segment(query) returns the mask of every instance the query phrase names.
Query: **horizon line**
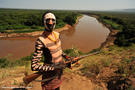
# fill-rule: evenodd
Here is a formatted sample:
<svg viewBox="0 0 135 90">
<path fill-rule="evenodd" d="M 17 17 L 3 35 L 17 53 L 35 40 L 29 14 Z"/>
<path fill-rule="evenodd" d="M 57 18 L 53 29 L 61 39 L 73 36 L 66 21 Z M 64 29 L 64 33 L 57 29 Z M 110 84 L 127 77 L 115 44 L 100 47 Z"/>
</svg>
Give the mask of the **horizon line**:
<svg viewBox="0 0 135 90">
<path fill-rule="evenodd" d="M 79 11 L 107 11 L 120 10 L 133 9 L 135 9 L 135 8 L 129 8 L 117 9 L 104 10 L 96 10 L 84 9 L 86 10 L 82 9 L 78 10 L 80 9 L 42 9 L 30 8 L 8 8 L 0 7 L 0 9 L 23 9 L 21 10 L 25 9 L 26 11 L 26 9 L 31 10 L 69 10 L 70 11 L 71 10 L 76 11 L 74 10 Z"/>
</svg>

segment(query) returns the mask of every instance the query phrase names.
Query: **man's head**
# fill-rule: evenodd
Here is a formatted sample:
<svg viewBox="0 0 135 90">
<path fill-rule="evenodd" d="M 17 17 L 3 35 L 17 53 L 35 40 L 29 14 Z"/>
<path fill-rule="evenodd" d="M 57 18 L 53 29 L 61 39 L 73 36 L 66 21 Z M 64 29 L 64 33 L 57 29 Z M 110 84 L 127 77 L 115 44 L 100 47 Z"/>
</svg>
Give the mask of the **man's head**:
<svg viewBox="0 0 135 90">
<path fill-rule="evenodd" d="M 52 32 L 55 27 L 56 23 L 56 19 L 54 14 L 52 13 L 47 13 L 43 15 L 43 22 L 45 27 L 45 31 L 46 30 L 50 32 Z"/>
</svg>

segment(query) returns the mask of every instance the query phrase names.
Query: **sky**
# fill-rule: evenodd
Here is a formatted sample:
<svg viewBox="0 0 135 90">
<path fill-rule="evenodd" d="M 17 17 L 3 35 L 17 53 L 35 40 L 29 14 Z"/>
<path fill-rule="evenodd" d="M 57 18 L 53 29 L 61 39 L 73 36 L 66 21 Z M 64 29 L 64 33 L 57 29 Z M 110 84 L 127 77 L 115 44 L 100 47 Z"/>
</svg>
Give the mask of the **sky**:
<svg viewBox="0 0 135 90">
<path fill-rule="evenodd" d="M 71 10 L 107 10 L 122 9 L 135 8 L 135 0 L 0 0 L 0 8 L 15 8 L 30 9 L 60 9 L 64 10 L 62 9 Z"/>
</svg>

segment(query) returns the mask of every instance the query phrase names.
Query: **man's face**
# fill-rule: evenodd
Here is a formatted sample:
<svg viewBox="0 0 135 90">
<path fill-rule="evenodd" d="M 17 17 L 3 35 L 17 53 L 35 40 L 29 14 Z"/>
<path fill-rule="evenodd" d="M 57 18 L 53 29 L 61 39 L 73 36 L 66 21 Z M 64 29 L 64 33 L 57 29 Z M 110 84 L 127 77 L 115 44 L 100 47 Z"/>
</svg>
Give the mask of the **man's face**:
<svg viewBox="0 0 135 90">
<path fill-rule="evenodd" d="M 44 25 L 47 31 L 52 32 L 55 27 L 56 23 L 56 20 L 54 14 L 50 13 L 47 13 L 44 17 Z"/>
</svg>

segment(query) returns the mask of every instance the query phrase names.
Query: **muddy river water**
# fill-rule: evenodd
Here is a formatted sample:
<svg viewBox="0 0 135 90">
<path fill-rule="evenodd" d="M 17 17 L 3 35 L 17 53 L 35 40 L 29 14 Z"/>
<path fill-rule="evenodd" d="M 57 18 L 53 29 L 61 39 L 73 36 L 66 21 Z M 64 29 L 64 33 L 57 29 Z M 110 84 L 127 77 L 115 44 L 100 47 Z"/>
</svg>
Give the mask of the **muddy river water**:
<svg viewBox="0 0 135 90">
<path fill-rule="evenodd" d="M 60 36 L 62 43 L 62 48 L 64 49 L 73 48 L 71 47 L 76 47 L 80 49 L 81 51 L 86 52 L 87 52 L 93 49 L 100 47 L 101 43 L 103 43 L 106 39 L 109 33 L 110 32 L 108 28 L 107 28 L 96 20 L 96 18 L 85 15 L 82 15 L 84 16 L 80 19 L 79 20 L 78 24 L 76 24 L 76 26 L 70 30 L 67 30 L 60 32 Z M 35 41 L 37 38 L 38 37 L 18 37 L 16 38 L 12 38 L 0 39 L 0 57 L 7 56 L 10 58 L 14 59 L 18 59 L 22 57 L 27 56 L 34 51 L 34 47 Z"/>
</svg>

